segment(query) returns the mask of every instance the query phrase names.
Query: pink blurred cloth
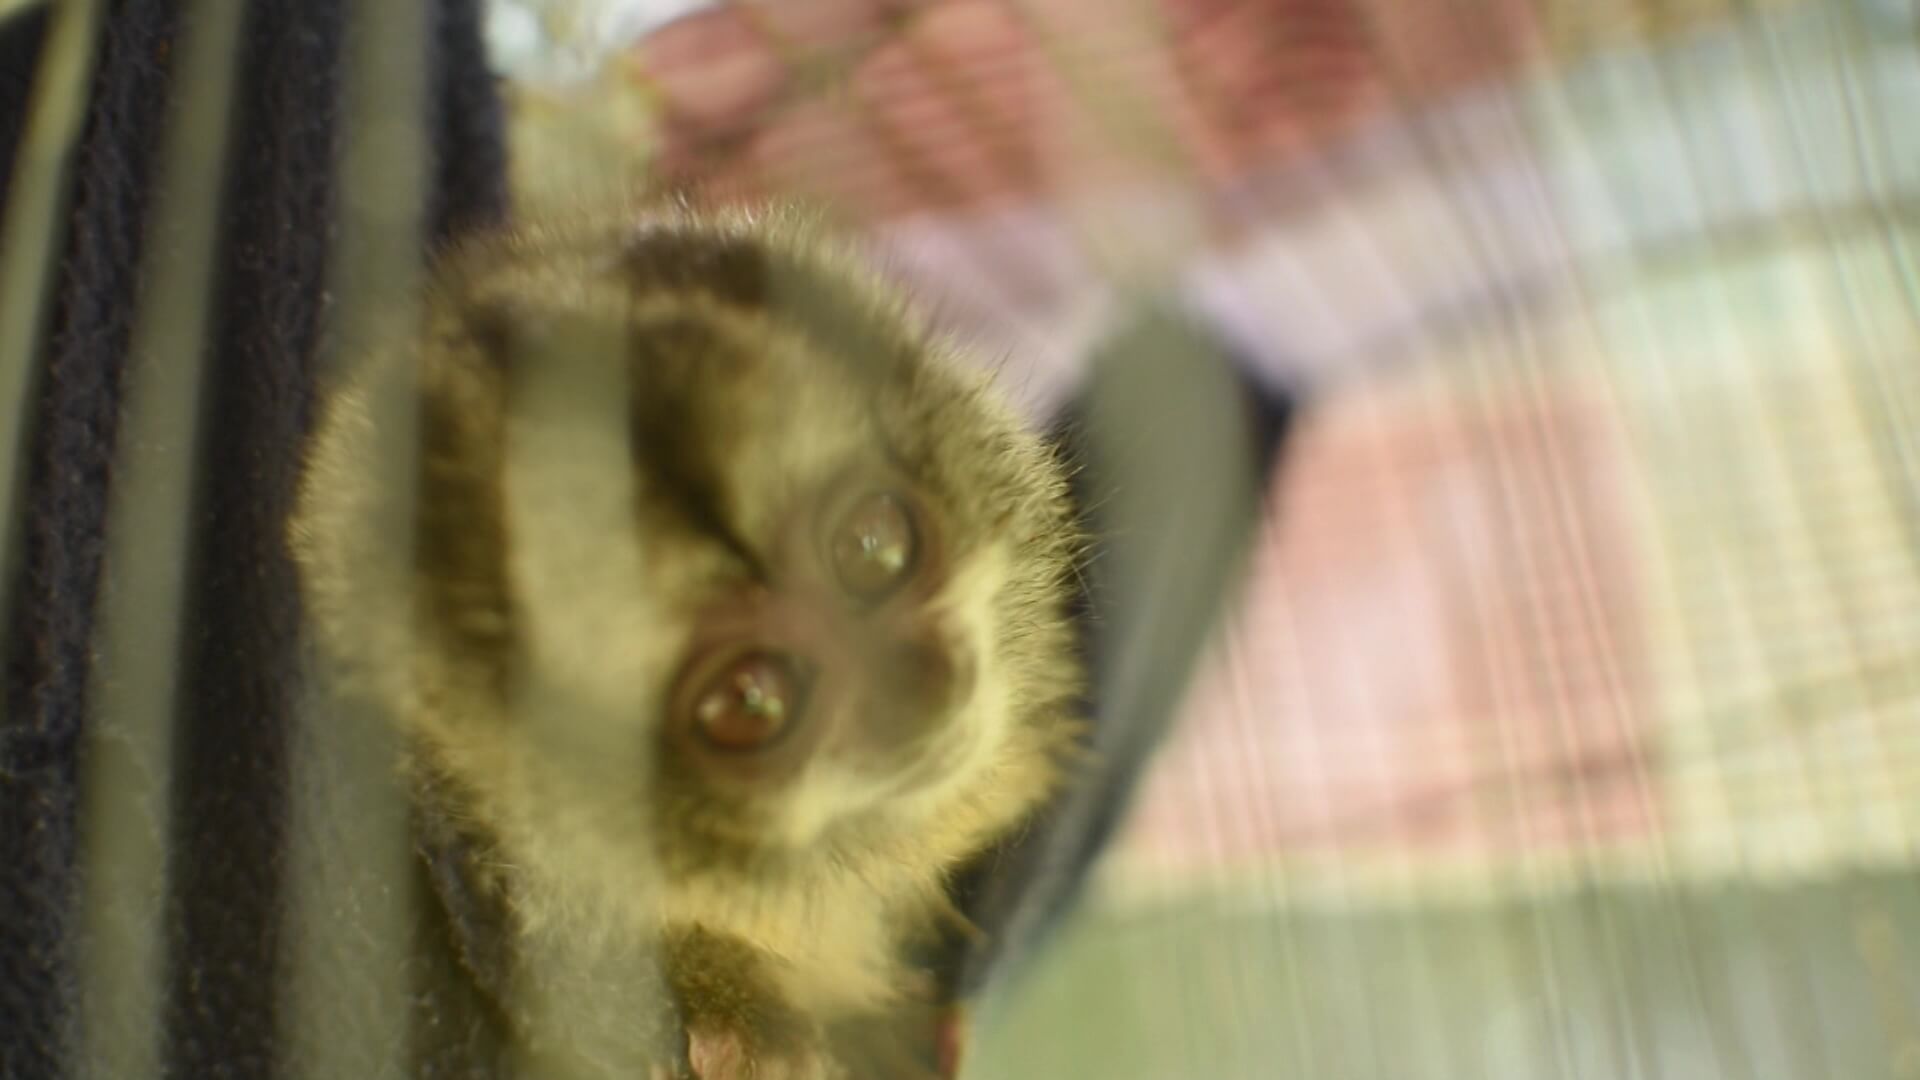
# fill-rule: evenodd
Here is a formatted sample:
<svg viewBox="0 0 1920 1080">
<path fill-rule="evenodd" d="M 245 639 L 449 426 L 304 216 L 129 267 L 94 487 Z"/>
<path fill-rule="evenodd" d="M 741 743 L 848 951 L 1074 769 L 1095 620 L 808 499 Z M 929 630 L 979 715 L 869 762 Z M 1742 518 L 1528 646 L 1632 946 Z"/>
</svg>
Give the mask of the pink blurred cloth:
<svg viewBox="0 0 1920 1080">
<path fill-rule="evenodd" d="M 770 191 L 807 193 L 871 221 L 936 210 L 976 209 L 1132 180 L 1220 181 L 1297 157 L 1369 116 L 1504 71 L 1535 54 L 1540 37 L 1534 5 L 1524 0 L 1415 4 L 1368 0 L 815 0 L 804 3 L 729 3 L 678 21 L 648 37 L 634 52 L 631 73 L 658 91 L 668 118 L 664 168 L 708 191 L 739 198 Z"/>
<path fill-rule="evenodd" d="M 1311 416 L 1277 476 L 1244 605 L 1195 688 L 1180 730 L 1150 784 L 1130 845 L 1162 866 L 1245 861 L 1263 854 L 1334 849 L 1491 851 L 1592 844 L 1643 834 L 1658 823 L 1659 807 L 1646 759 L 1652 728 L 1629 528 L 1621 498 L 1622 464 L 1602 403 L 1563 388 L 1525 397 L 1507 393 L 1472 410 L 1447 409 L 1406 388 L 1376 383 L 1339 396 Z"/>
</svg>

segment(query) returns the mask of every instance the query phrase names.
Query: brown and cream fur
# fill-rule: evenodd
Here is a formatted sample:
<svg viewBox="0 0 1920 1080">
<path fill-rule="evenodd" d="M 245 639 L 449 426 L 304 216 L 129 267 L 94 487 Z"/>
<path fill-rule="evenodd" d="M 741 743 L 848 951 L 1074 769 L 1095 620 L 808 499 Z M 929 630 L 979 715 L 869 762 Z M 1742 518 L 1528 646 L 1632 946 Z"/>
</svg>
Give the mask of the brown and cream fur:
<svg viewBox="0 0 1920 1080">
<path fill-rule="evenodd" d="M 330 398 L 314 444 L 292 541 L 319 641 L 400 724 L 421 809 L 473 841 L 479 885 L 501 901 L 514 934 L 561 958 L 634 942 L 659 951 L 705 1078 L 835 1075 L 840 1068 L 818 1033 L 846 1018 L 880 1014 L 917 992 L 902 951 L 947 918 L 947 875 L 1031 814 L 1058 779 L 1080 680 L 1065 609 L 1076 546 L 1060 465 L 965 362 L 858 260 L 795 212 L 706 214 L 670 207 L 515 228 L 470 240 L 442 259 L 426 295 L 420 331 L 358 364 Z M 674 678 L 706 625 L 786 603 L 790 577 L 811 578 L 818 507 L 869 476 L 912 492 L 932 549 L 909 594 L 891 605 L 860 671 L 847 672 L 851 749 L 820 749 L 771 778 L 690 752 L 674 725 Z M 623 394 L 579 399 L 613 420 L 609 430 L 516 399 L 530 370 L 544 363 L 583 365 Z M 927 687 L 894 678 L 893 626 L 925 631 L 947 673 Z M 396 519 L 411 519 L 413 542 L 400 576 L 380 576 Z M 383 405 L 418 388 L 417 433 Z M 399 449 L 418 434 L 418 470 L 395 476 Z M 620 475 L 594 472 L 614 454 Z"/>
</svg>

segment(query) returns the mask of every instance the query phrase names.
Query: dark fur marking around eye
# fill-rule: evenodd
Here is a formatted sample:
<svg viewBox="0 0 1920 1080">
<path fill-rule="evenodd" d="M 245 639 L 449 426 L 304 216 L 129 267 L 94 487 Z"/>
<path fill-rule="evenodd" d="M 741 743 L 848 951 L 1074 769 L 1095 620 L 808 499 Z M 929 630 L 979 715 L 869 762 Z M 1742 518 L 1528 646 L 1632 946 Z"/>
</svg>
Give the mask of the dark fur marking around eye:
<svg viewBox="0 0 1920 1080">
<path fill-rule="evenodd" d="M 640 326 L 629 336 L 631 449 L 636 464 L 650 477 L 669 503 L 691 526 L 727 548 L 759 580 L 767 579 L 763 559 L 735 528 L 725 510 L 721 460 L 729 432 L 695 394 L 716 392 L 714 381 L 693 377 L 693 368 L 736 363 L 730 348 L 711 328 L 687 317 Z"/>
<path fill-rule="evenodd" d="M 925 369 L 918 359 L 924 345 L 908 333 L 897 312 L 886 310 L 876 298 L 840 275 L 819 273 L 819 267 L 760 241 L 657 226 L 638 232 L 625 247 L 625 268 L 637 294 L 652 289 L 701 292 L 724 303 L 758 312 L 783 328 L 798 332 L 825 358 L 852 373 L 866 387 L 868 407 L 876 418 L 883 451 L 889 461 L 923 482 L 930 479 L 931 454 L 922 441 L 907 434 L 885 404 L 888 400 L 924 398 L 916 389 Z M 705 515 L 701 527 L 723 538 L 729 535 L 716 515 Z M 924 423 L 924 417 L 916 417 L 905 425 L 910 430 Z M 710 345 L 689 352 L 711 355 Z"/>
</svg>

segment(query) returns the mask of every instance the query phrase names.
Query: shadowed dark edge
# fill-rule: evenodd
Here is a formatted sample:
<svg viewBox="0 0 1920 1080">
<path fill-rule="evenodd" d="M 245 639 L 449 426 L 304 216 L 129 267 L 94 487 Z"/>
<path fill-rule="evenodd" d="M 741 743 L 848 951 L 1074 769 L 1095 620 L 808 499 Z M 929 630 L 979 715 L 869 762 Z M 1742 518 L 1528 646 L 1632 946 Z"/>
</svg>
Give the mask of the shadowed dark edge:
<svg viewBox="0 0 1920 1080">
<path fill-rule="evenodd" d="M 1167 362 L 1226 365 L 1246 409 L 1241 420 L 1248 459 L 1254 467 L 1242 518 L 1219 522 L 1218 550 L 1195 554 L 1196 561 L 1213 561 L 1217 571 L 1201 584 L 1187 618 L 1151 625 L 1126 620 L 1109 561 L 1115 529 L 1098 511 L 1120 478 L 1103 468 L 1087 423 L 1098 380 L 1064 408 L 1053 426 L 1053 440 L 1073 469 L 1071 487 L 1093 547 L 1074 604 L 1074 617 L 1093 689 L 1085 708 L 1092 725 L 1084 742 L 1094 755 L 1077 780 L 1064 790 L 1022 832 L 983 854 L 956 876 L 952 889 L 956 905 L 984 934 L 979 939 L 948 941 L 931 964 L 952 999 L 970 999 L 1018 977 L 1077 905 L 1092 868 L 1125 817 L 1153 755 L 1174 728 L 1180 686 L 1166 686 L 1154 701 L 1102 701 L 1097 695 L 1123 642 L 1141 643 L 1165 657 L 1183 685 L 1230 602 L 1231 589 L 1274 470 L 1279 468 L 1301 404 L 1293 394 L 1254 382 L 1233 350 L 1182 314 L 1157 304 L 1146 304 L 1142 312 L 1095 349 L 1093 368 L 1151 357 Z"/>
</svg>

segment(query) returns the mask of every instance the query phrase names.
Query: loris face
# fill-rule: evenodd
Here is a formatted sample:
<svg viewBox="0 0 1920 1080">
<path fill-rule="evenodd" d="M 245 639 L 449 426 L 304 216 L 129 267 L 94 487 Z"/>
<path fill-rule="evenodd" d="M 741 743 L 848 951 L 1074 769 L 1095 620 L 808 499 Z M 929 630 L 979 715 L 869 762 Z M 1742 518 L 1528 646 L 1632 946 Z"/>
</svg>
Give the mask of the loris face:
<svg viewBox="0 0 1920 1080">
<path fill-rule="evenodd" d="M 658 858 L 670 872 L 910 851 L 918 844 L 933 867 L 953 861 L 1031 808 L 1045 786 L 1077 680 L 1063 613 L 1073 541 L 1059 470 L 1046 449 L 860 271 L 789 224 L 666 218 L 610 229 L 587 226 L 490 238 L 456 252 L 439 273 L 417 362 L 423 396 L 416 571 L 417 665 L 448 685 L 435 704 L 409 705 L 427 763 L 513 834 L 553 833 L 591 859 Z M 520 568 L 504 470 L 516 437 L 509 397 L 526 370 L 563 350 L 591 347 L 621 369 L 632 508 L 624 526 L 586 537 L 579 550 L 636 553 L 637 579 L 608 580 L 629 630 L 579 645 L 624 672 L 619 704 L 588 761 L 559 753 L 506 706 L 516 684 L 540 676 L 525 614 L 542 600 Z M 353 623 L 351 545 L 330 543 L 355 512 L 328 508 L 328 486 L 356 467 L 323 436 L 299 545 L 321 619 L 336 640 L 368 639 Z M 633 853 L 643 819 L 650 851 Z"/>
</svg>

